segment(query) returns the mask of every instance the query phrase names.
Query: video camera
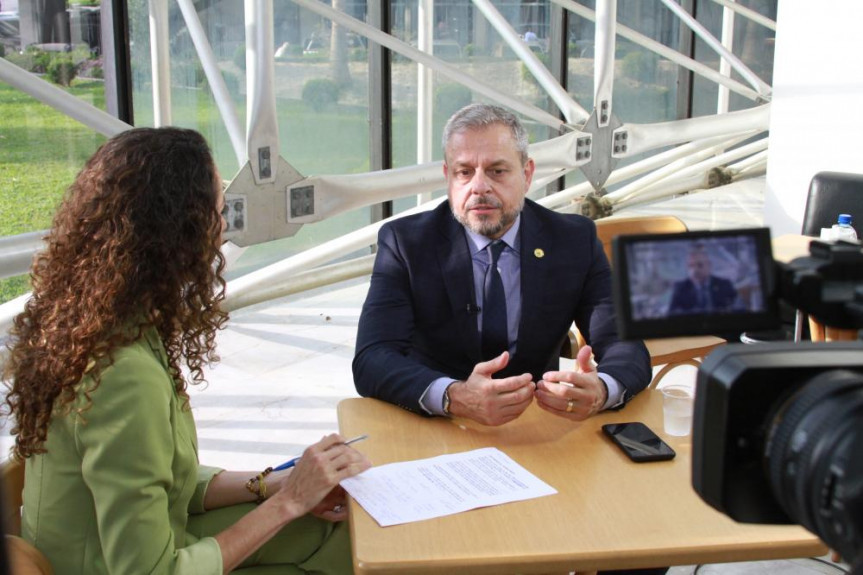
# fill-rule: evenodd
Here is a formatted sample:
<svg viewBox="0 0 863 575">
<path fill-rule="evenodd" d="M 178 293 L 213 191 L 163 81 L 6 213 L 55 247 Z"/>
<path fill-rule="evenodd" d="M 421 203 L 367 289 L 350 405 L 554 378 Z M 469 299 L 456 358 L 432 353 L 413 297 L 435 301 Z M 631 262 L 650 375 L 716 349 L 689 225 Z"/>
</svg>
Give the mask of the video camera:
<svg viewBox="0 0 863 575">
<path fill-rule="evenodd" d="M 731 344 L 715 349 L 698 368 L 694 409 L 692 475 L 694 489 L 708 504 L 737 521 L 751 523 L 800 523 L 854 565 L 854 573 L 863 573 L 863 341 Z M 774 262 L 768 228 L 673 234 L 619 236 L 612 242 L 615 266 L 614 289 L 619 331 L 623 338 L 650 338 L 773 329 L 779 325 L 777 305 L 781 299 L 829 327 L 863 329 L 863 249 L 857 242 L 811 242 L 808 255 L 786 263 Z"/>
</svg>

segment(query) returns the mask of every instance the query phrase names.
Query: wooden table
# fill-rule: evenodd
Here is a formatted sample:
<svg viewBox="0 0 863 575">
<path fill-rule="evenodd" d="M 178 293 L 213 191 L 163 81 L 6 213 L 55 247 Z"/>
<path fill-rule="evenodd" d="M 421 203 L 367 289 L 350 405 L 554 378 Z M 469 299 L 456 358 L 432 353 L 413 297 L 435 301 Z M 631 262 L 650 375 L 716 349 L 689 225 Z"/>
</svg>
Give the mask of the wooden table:
<svg viewBox="0 0 863 575">
<path fill-rule="evenodd" d="M 355 446 L 376 465 L 495 446 L 560 492 L 556 495 L 481 509 L 425 521 L 382 528 L 353 500 L 350 506 L 355 573 L 411 575 L 424 573 L 487 574 L 568 572 L 814 556 L 826 554 L 826 547 L 800 526 L 740 525 L 705 504 L 692 489 L 690 479 L 691 437 L 670 437 L 663 434 L 661 392 L 646 390 L 619 412 L 606 412 L 579 424 L 553 416 L 532 405 L 519 419 L 500 427 L 486 427 L 468 420 L 423 417 L 378 400 L 357 398 L 340 401 L 338 412 L 341 433 L 347 437 L 367 432 L 371 438 Z M 677 450 L 673 461 L 636 464 L 631 462 L 600 433 L 602 423 L 642 420 Z"/>
<path fill-rule="evenodd" d="M 772 239 L 771 244 L 774 259 L 781 262 L 789 262 L 798 257 L 809 255 L 809 245 L 815 238 L 799 234 L 785 234 Z"/>
</svg>

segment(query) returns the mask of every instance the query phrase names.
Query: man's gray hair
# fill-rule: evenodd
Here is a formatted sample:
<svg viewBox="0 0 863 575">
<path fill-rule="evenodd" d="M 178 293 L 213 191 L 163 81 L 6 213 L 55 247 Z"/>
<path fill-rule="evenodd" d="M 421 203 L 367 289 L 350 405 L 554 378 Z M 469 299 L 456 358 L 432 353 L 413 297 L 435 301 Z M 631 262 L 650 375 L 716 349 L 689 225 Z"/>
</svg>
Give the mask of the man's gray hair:
<svg viewBox="0 0 863 575">
<path fill-rule="evenodd" d="M 456 112 L 448 121 L 443 130 L 442 145 L 445 159 L 446 157 L 446 148 L 453 134 L 469 130 L 488 127 L 497 124 L 505 125 L 510 129 L 523 165 L 528 162 L 528 136 L 526 130 L 515 115 L 502 107 L 490 104 L 480 103 L 473 103 Z"/>
</svg>

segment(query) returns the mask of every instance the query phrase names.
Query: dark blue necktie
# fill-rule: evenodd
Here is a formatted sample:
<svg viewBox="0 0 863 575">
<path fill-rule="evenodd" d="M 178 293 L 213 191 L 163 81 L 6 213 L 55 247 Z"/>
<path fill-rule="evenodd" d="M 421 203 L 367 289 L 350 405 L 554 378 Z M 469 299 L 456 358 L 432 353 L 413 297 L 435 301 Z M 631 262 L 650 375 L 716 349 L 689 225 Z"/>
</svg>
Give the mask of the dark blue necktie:
<svg viewBox="0 0 863 575">
<path fill-rule="evenodd" d="M 498 260 L 506 244 L 498 239 L 490 244 L 490 264 L 486 274 L 484 300 L 482 310 L 482 359 L 488 361 L 508 349 L 508 336 L 506 302 L 502 279 L 498 270 Z"/>
<path fill-rule="evenodd" d="M 702 311 L 709 312 L 711 307 L 710 304 L 710 298 L 709 289 L 706 283 L 704 283 L 697 287 L 696 296 L 696 306 L 698 310 Z"/>
</svg>

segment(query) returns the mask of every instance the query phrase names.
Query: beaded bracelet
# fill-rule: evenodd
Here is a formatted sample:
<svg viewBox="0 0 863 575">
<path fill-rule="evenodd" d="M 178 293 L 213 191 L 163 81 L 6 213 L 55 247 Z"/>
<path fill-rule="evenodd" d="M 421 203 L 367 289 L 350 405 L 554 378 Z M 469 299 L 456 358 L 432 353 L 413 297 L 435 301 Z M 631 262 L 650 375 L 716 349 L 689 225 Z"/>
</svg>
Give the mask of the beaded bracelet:
<svg viewBox="0 0 863 575">
<path fill-rule="evenodd" d="M 259 504 L 266 500 L 267 496 L 267 485 L 263 479 L 273 471 L 273 467 L 268 467 L 260 473 L 248 480 L 245 485 L 247 490 L 256 496 L 255 504 Z"/>
</svg>

